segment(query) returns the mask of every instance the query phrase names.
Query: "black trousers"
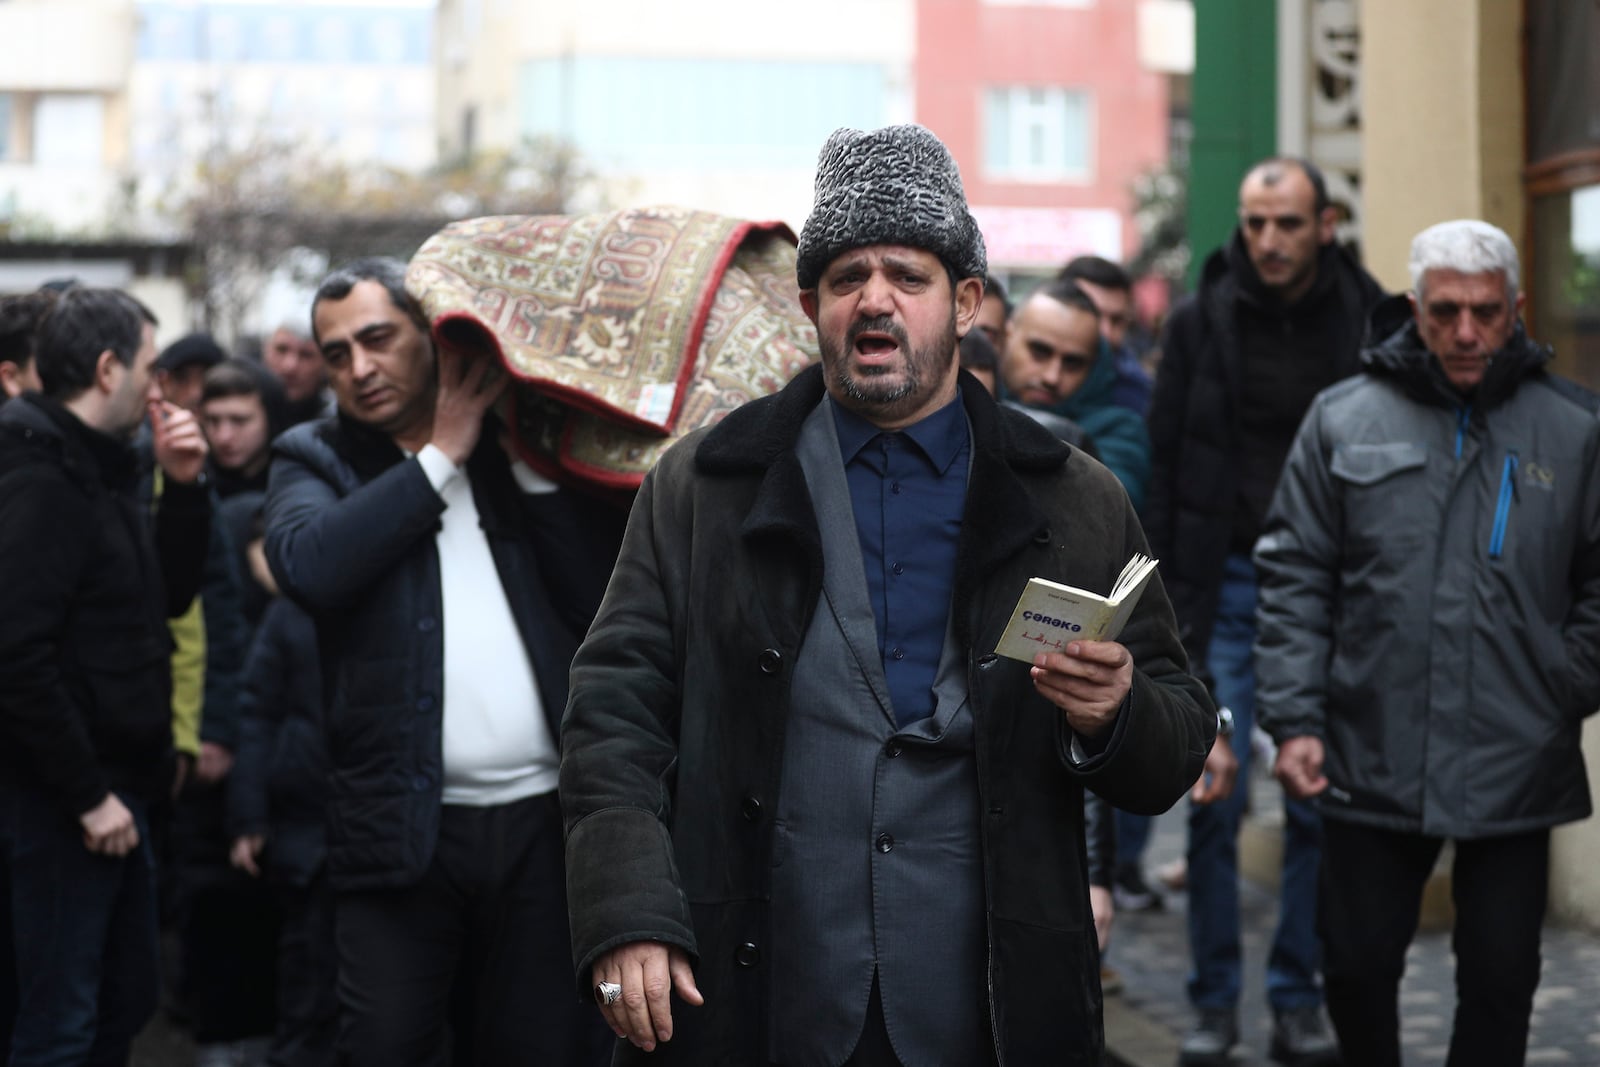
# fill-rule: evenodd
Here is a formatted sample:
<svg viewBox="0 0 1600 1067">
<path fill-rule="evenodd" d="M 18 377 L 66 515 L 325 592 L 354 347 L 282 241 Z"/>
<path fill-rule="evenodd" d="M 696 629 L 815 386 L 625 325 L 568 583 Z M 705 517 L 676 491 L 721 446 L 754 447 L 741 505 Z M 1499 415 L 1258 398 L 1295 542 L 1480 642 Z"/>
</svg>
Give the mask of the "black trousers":
<svg viewBox="0 0 1600 1067">
<path fill-rule="evenodd" d="M 1398 993 L 1408 947 L 1417 929 L 1423 889 L 1444 842 L 1441 838 L 1394 832 L 1325 818 L 1319 920 L 1323 943 L 1326 1004 L 1346 1063 L 1372 1067 L 1400 1067 Z M 1511 836 L 1456 841 L 1452 885 L 1456 916 L 1452 942 L 1456 961 L 1457 1006 L 1448 1060 L 1449 1067 L 1516 1067 L 1524 1062 L 1532 1003 L 1540 973 L 1540 940 L 1548 889 L 1549 831 L 1539 831 Z"/>
<path fill-rule="evenodd" d="M 556 1067 L 595 1067 L 609 1062 L 616 1040 L 592 1003 L 579 1001 L 574 981 L 566 904 L 561 811 L 554 792 L 495 807 L 445 806 L 434 860 L 418 884 L 399 890 L 336 893 L 336 937 L 339 962 L 339 1059 L 356 1067 L 434 1067 L 445 1063 L 447 1023 L 453 1062 L 458 1067 L 520 1067 L 531 1063 Z"/>
<path fill-rule="evenodd" d="M 277 893 L 282 916 L 278 945 L 278 1018 L 268 1062 L 273 1067 L 335 1067 L 338 1014 L 336 936 L 333 894 L 322 871 L 305 887 L 282 886 Z"/>
</svg>

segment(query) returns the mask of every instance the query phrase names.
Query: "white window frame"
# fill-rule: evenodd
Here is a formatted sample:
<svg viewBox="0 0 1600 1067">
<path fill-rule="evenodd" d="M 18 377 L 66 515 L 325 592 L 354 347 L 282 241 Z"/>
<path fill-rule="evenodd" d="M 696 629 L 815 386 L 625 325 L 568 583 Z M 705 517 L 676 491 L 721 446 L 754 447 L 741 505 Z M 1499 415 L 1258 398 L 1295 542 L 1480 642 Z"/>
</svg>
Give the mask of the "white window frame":
<svg viewBox="0 0 1600 1067">
<path fill-rule="evenodd" d="M 983 138 L 982 158 L 985 178 L 995 182 L 1092 184 L 1096 170 L 1097 107 L 1095 95 L 1091 89 L 1068 86 L 1012 85 L 991 85 L 984 88 L 980 103 Z M 1075 167 L 1066 163 L 1065 122 L 1070 102 L 1081 99 L 1084 110 L 1083 166 Z M 990 144 L 993 103 L 997 94 L 1004 94 L 1011 158 L 1000 166 L 991 158 Z M 1032 139 L 1036 133 L 1046 139 L 1043 162 L 1033 163 L 1023 159 L 1019 146 Z"/>
</svg>

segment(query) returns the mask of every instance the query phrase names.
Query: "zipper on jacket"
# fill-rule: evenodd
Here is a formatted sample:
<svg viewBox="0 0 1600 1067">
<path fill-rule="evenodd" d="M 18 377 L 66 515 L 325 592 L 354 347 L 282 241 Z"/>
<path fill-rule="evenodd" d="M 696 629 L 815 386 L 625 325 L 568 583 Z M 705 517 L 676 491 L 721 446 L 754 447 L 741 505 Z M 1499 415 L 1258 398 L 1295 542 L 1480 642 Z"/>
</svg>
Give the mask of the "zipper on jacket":
<svg viewBox="0 0 1600 1067">
<path fill-rule="evenodd" d="M 1462 455 L 1465 437 L 1470 424 L 1471 408 L 1469 404 L 1459 409 L 1458 414 L 1458 424 L 1455 439 L 1455 458 L 1459 460 Z"/>
<path fill-rule="evenodd" d="M 1489 558 L 1497 560 L 1503 556 L 1504 541 L 1509 519 L 1510 509 L 1515 493 L 1515 477 L 1519 464 L 1518 454 L 1514 451 L 1508 451 L 1503 464 L 1501 481 L 1489 548 Z"/>
</svg>

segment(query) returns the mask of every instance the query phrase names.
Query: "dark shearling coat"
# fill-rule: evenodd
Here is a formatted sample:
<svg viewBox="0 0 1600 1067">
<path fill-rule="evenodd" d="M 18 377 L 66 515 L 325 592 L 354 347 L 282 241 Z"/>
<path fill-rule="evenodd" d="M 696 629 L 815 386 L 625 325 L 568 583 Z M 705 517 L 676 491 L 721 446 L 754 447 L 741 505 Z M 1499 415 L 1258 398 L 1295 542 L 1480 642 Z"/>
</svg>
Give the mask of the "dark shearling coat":
<svg viewBox="0 0 1600 1067">
<path fill-rule="evenodd" d="M 594 626 L 575 660 L 564 730 L 560 789 L 568 828 L 569 899 L 580 988 L 587 986 L 596 956 L 623 943 L 648 939 L 682 947 L 694 957 L 704 1008 L 674 1004 L 675 1035 L 648 1062 L 749 1067 L 766 1062 L 768 930 L 784 919 L 768 909 L 772 838 L 793 672 L 822 581 L 821 535 L 793 443 L 824 392 L 820 369 L 813 367 L 775 396 L 755 401 L 674 447 L 646 480 L 634 507 L 617 568 Z M 987 1007 L 998 1063 L 1098 1064 L 1103 1052 L 1098 960 L 1087 892 L 1082 812 L 1085 786 L 1131 812 L 1166 811 L 1197 778 L 1214 733 L 1214 714 L 1202 687 L 1187 674 L 1169 604 L 1159 582 L 1152 582 L 1122 637 L 1137 665 L 1131 694 L 1103 751 L 1081 766 L 1071 764 L 1065 718 L 1032 687 L 1028 666 L 991 653 L 1027 579 L 1036 575 L 1105 591 L 1144 539 L 1125 492 L 1105 468 L 1016 413 L 999 409 L 974 379 L 962 374 L 963 398 L 973 430 L 972 464 L 953 600 L 956 638 L 965 650 L 975 716 L 989 956 Z M 619 1063 L 642 1056 L 623 1044 Z"/>
</svg>

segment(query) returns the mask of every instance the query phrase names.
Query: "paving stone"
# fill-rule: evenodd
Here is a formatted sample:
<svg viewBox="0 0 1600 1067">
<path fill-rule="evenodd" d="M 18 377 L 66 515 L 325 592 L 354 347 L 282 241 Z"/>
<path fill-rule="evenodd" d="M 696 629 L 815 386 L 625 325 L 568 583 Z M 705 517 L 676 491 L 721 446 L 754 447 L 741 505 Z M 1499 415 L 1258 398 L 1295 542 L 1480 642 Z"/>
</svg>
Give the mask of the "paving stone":
<svg viewBox="0 0 1600 1067">
<path fill-rule="evenodd" d="M 1542 942 L 1542 979 L 1532 1018 L 1527 1063 L 1600 1066 L 1600 934 L 1547 925 Z M 1194 1022 L 1185 987 L 1189 962 L 1184 894 L 1164 891 L 1165 911 L 1119 914 L 1115 923 L 1110 961 L 1124 977 L 1124 1004 L 1180 1038 Z M 1418 933 L 1407 955 L 1407 970 L 1399 993 L 1407 1067 L 1444 1067 L 1455 1006 L 1454 962 L 1448 929 Z M 1239 1008 L 1243 1049 L 1236 1051 L 1232 1067 L 1267 1067 L 1271 1017 L 1265 1002 L 1265 959 L 1277 916 L 1276 897 L 1258 884 L 1244 880 L 1240 892 L 1245 987 Z M 1144 863 L 1148 872 L 1184 854 L 1186 800 L 1158 820 Z M 1264 812 L 1282 810 L 1275 784 L 1261 776 L 1252 786 L 1252 809 Z"/>
</svg>

